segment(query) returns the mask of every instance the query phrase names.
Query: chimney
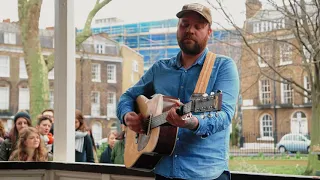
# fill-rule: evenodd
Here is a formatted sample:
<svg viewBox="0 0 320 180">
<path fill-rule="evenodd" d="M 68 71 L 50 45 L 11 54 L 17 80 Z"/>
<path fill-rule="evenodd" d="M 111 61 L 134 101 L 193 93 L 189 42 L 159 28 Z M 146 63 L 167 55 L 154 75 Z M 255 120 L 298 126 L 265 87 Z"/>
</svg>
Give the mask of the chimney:
<svg viewBox="0 0 320 180">
<path fill-rule="evenodd" d="M 10 23 L 10 18 L 6 19 L 4 19 L 3 22 L 6 23 Z"/>
<path fill-rule="evenodd" d="M 258 0 L 246 0 L 246 19 L 248 19 L 252 17 L 260 10 L 261 10 L 262 6 L 261 2 Z"/>
</svg>

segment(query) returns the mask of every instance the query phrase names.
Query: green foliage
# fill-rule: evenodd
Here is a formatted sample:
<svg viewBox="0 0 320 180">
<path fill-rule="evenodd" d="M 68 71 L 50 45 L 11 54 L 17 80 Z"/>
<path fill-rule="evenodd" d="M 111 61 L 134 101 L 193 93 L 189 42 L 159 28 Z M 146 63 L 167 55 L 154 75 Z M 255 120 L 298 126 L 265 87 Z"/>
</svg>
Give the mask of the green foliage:
<svg viewBox="0 0 320 180">
<path fill-rule="evenodd" d="M 265 159 L 265 157 L 263 152 L 259 152 L 258 155 L 259 158 L 261 159 Z"/>
<path fill-rule="evenodd" d="M 299 152 L 298 151 L 295 155 L 296 160 L 297 159 L 301 159 L 301 153 Z"/>
<path fill-rule="evenodd" d="M 107 148 L 108 144 L 109 143 L 102 143 L 102 145 L 98 148 L 97 149 L 97 156 L 100 161 L 100 159 L 101 155 L 103 151 Z"/>
</svg>

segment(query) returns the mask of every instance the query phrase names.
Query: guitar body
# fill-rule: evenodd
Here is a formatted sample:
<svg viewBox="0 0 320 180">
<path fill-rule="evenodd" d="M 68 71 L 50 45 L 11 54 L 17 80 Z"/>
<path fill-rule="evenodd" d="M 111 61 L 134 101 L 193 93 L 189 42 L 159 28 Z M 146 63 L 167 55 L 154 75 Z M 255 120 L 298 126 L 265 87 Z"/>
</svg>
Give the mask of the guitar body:
<svg viewBox="0 0 320 180">
<path fill-rule="evenodd" d="M 151 171 L 161 159 L 165 155 L 170 155 L 173 151 L 175 145 L 178 128 L 173 126 L 161 125 L 161 126 L 151 129 L 148 134 L 138 134 L 128 128 L 126 130 L 125 150 L 124 155 L 124 163 L 127 168 L 137 169 L 145 171 Z M 175 104 L 175 100 L 169 100 L 162 95 L 156 94 L 151 100 L 142 95 L 138 97 L 136 101 L 138 110 L 143 116 L 146 120 L 151 114 L 153 117 L 162 114 L 164 110 Z"/>
</svg>

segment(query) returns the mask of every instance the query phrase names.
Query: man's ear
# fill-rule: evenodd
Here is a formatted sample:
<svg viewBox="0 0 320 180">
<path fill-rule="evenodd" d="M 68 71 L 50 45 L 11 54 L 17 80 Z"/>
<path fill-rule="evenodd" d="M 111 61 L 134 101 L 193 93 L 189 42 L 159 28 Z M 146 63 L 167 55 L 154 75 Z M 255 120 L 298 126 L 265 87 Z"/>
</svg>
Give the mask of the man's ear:
<svg viewBox="0 0 320 180">
<path fill-rule="evenodd" d="M 211 27 L 210 28 L 210 24 L 208 24 L 209 28 L 208 33 L 208 38 L 210 38 L 212 33 L 213 33 L 213 31 Z"/>
</svg>

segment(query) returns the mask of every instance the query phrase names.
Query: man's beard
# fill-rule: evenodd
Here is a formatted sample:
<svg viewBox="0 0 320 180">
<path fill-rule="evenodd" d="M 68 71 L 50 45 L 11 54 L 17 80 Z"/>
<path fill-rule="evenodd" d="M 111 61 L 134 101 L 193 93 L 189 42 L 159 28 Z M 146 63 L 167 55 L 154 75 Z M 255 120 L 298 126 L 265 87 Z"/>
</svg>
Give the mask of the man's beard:
<svg viewBox="0 0 320 180">
<path fill-rule="evenodd" d="M 178 44 L 181 49 L 181 52 L 182 50 L 185 54 L 192 55 L 196 55 L 202 52 L 206 46 L 207 42 L 207 40 L 203 40 L 203 43 L 199 43 L 195 40 L 190 38 L 187 36 L 183 37 L 185 38 L 179 38 L 178 36 Z M 187 44 L 184 42 L 186 39 L 190 39 L 190 40 L 194 41 L 194 44 Z"/>
</svg>

